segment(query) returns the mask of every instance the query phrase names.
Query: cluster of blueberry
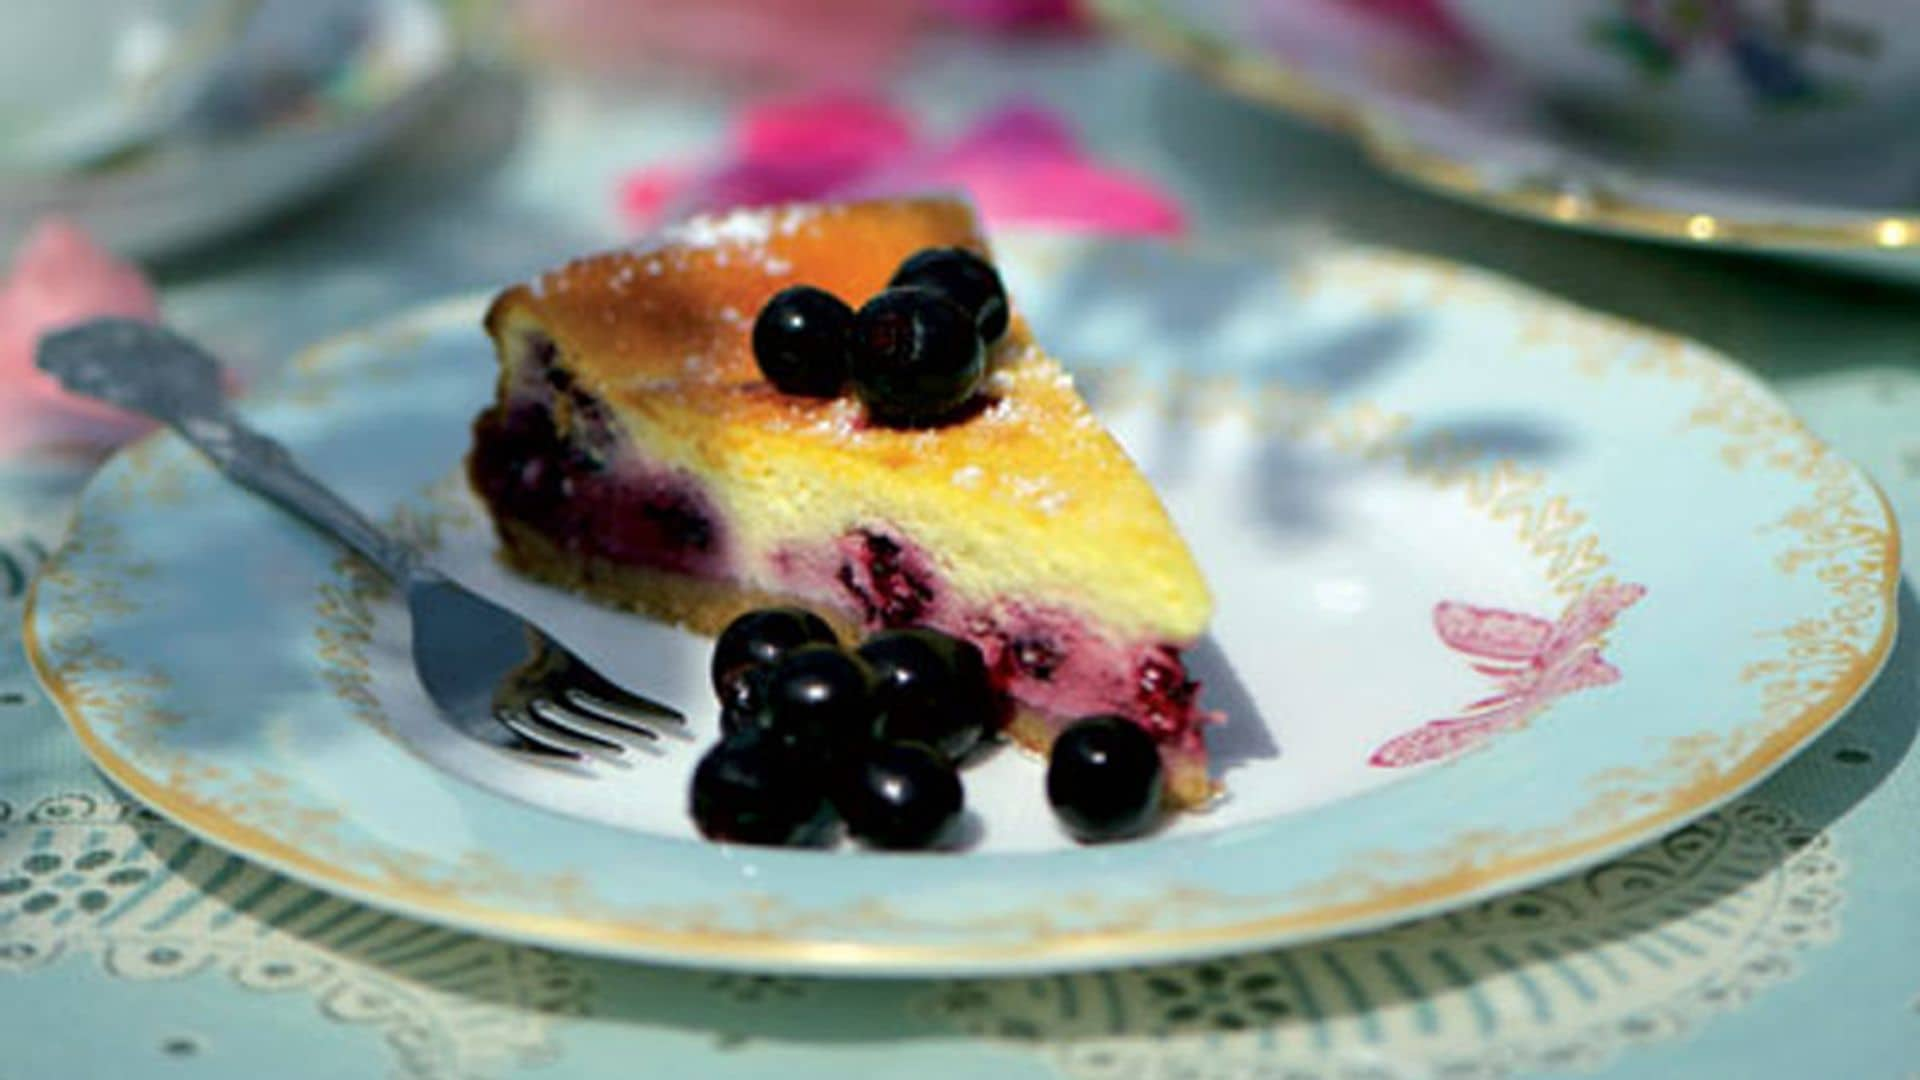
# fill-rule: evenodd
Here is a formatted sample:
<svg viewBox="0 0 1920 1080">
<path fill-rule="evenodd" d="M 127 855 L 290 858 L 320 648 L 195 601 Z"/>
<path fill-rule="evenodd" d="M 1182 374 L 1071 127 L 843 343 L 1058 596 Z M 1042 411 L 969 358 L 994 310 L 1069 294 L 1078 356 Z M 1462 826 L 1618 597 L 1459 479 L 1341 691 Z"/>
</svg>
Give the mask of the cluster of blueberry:
<svg viewBox="0 0 1920 1080">
<path fill-rule="evenodd" d="M 856 312 L 835 295 L 810 285 L 794 285 L 773 296 L 757 316 L 751 339 L 757 364 L 772 385 L 790 395 L 836 398 L 848 384 L 876 421 L 897 427 L 933 424 L 951 416 L 974 397 L 986 371 L 986 347 L 1005 334 L 1010 316 L 1004 288 L 995 268 L 977 254 L 962 248 L 928 248 L 903 261 L 886 289 L 872 297 Z"/>
<path fill-rule="evenodd" d="M 871 847 L 902 850 L 938 848 L 953 841 L 966 804 L 957 769 L 995 731 L 1003 705 L 977 646 L 926 627 L 880 631 L 849 651 L 822 618 L 797 607 L 754 610 L 735 619 L 718 638 L 712 662 L 712 681 L 721 702 L 722 740 L 704 755 L 693 776 L 689 809 L 698 828 L 709 839 L 775 846 L 818 846 L 831 841 L 840 822 L 851 837 Z M 1143 832 L 1158 816 L 1163 779 L 1159 752 L 1145 730 L 1119 716 L 1099 716 L 1078 721 L 1060 734 L 1050 754 L 1046 783 L 1048 799 L 1061 823 L 1082 842 L 1115 839 Z"/>
</svg>

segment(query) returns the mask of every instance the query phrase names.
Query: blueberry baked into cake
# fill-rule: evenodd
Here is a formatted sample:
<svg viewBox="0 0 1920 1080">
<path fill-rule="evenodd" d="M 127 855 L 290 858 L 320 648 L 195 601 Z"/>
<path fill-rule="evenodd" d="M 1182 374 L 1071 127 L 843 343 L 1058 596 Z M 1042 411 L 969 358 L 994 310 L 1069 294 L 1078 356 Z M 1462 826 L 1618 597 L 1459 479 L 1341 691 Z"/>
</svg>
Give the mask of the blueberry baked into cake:
<svg viewBox="0 0 1920 1080">
<path fill-rule="evenodd" d="M 801 604 L 850 638 L 896 628 L 929 628 L 975 646 L 1005 707 L 999 719 L 1012 738 L 1043 753 L 1066 724 L 1087 716 L 1121 717 L 1149 735 L 1162 760 L 1167 803 L 1192 807 L 1211 796 L 1198 691 L 1181 658 L 1207 627 L 1212 602 L 1197 566 L 1153 490 L 1009 306 L 970 207 L 956 200 L 929 198 L 786 206 L 690 219 L 647 246 L 584 258 L 498 295 L 485 319 L 500 361 L 497 400 L 476 420 L 468 473 L 494 520 L 507 561 L 530 576 L 711 635 L 752 609 Z"/>
</svg>

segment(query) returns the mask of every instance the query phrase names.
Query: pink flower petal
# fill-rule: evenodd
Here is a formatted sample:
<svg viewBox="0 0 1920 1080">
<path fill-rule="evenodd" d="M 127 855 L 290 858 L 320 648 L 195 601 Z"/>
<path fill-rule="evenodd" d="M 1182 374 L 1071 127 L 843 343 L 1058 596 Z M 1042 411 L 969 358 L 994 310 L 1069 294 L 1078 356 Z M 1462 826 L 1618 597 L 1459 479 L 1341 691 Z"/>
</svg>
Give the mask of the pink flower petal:
<svg viewBox="0 0 1920 1080">
<path fill-rule="evenodd" d="M 1185 230 L 1185 218 L 1177 204 L 1153 186 L 1120 173 L 1077 162 L 1049 162 L 1010 168 L 957 168 L 934 175 L 939 184 L 967 191 L 990 226 L 1022 225 L 1107 235 L 1175 236 Z"/>
<path fill-rule="evenodd" d="M 929 152 L 918 167 L 920 187 L 963 190 L 973 199 L 989 226 L 1025 225 L 1104 234 L 1175 236 L 1184 229 L 1184 216 L 1175 200 L 1147 181 L 1100 164 L 1083 152 L 1069 126 L 1055 114 L 1032 103 L 1017 102 L 993 111 L 949 145 Z M 894 187 L 905 188 L 902 178 L 895 178 Z"/>
<path fill-rule="evenodd" d="M 916 138 L 907 116 L 883 102 L 863 95 L 825 94 L 770 99 L 743 111 L 731 136 L 732 153 L 705 169 L 669 164 L 640 170 L 622 181 L 619 198 L 623 216 L 642 228 L 700 211 L 830 197 L 859 183 L 863 178 L 913 155 Z"/>
<path fill-rule="evenodd" d="M 951 189 L 971 196 L 990 226 L 1023 225 L 1122 235 L 1174 235 L 1184 230 L 1184 216 L 1177 202 L 1150 182 L 1097 163 L 1082 152 L 1067 125 L 1051 112 L 1022 102 L 994 111 L 946 145 L 919 140 L 906 113 L 868 96 L 839 94 L 773 99 L 745 111 L 736 125 L 731 154 L 703 170 L 667 164 L 638 171 L 624 181 L 618 194 L 624 217 L 643 228 L 690 212 L 795 200 L 888 196 Z"/>
<path fill-rule="evenodd" d="M 636 173 L 623 185 L 620 202 L 629 219 L 644 225 L 692 211 L 802 199 L 881 196 L 954 189 L 972 196 L 990 226 L 1031 225 L 1100 233 L 1170 236 L 1184 229 L 1184 216 L 1175 202 L 1150 183 L 1098 165 L 1083 155 L 1065 124 L 1052 114 L 1028 103 L 998 109 L 946 147 L 917 145 L 905 115 L 869 98 L 839 96 L 777 100 L 743 114 L 735 142 L 740 154 L 701 175 L 666 165 Z"/>
<path fill-rule="evenodd" d="M 144 421 L 96 402 L 68 395 L 34 366 L 34 352 L 42 335 L 92 317 L 112 315 L 154 320 L 159 315 L 155 293 L 139 271 L 103 250 L 76 224 L 53 218 L 36 225 L 16 255 L 11 271 L 0 282 L 0 455 L 49 444 L 111 445 L 150 426 Z"/>
<path fill-rule="evenodd" d="M 621 215 L 630 221 L 649 222 L 660 220 L 666 216 L 675 199 L 693 181 L 690 170 L 674 165 L 667 165 L 630 173 L 620 182 L 618 202 Z"/>
<path fill-rule="evenodd" d="M 882 101 L 868 96 L 835 94 L 770 100 L 745 110 L 736 124 L 735 144 L 746 160 L 768 163 L 798 159 L 835 163 L 847 167 L 875 167 L 912 151 L 916 141 L 912 123 L 905 114 Z"/>
<path fill-rule="evenodd" d="M 1016 102 L 1001 107 L 978 122 L 939 155 L 943 160 L 960 162 L 1010 160 L 1038 157 L 1056 160 L 1079 160 L 1083 156 L 1078 141 L 1064 120 L 1055 114 L 1031 102 Z"/>
</svg>

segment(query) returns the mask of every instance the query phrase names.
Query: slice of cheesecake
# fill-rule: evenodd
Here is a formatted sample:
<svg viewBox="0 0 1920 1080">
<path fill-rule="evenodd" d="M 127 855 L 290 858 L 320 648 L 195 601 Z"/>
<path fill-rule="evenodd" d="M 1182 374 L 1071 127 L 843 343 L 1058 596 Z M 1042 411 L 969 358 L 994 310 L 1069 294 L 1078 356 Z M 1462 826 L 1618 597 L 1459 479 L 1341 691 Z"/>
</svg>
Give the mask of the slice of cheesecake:
<svg viewBox="0 0 1920 1080">
<path fill-rule="evenodd" d="M 1018 318 L 990 352 L 988 374 L 977 406 L 945 426 L 904 430 L 869 423 L 857 400 L 788 396 L 764 381 L 751 352 L 750 327 L 770 295 L 797 282 L 824 288 L 856 307 L 883 287 L 904 258 L 930 246 L 988 251 L 969 206 L 946 199 L 785 206 L 695 219 L 668 231 L 655 246 L 588 257 L 500 294 L 485 318 L 501 364 L 497 401 L 476 420 L 469 479 L 491 511 L 509 562 L 534 577 L 710 634 L 750 607 L 797 602 L 837 619 L 844 631 L 925 624 L 976 642 L 1014 706 L 1007 728 L 1018 741 L 1043 752 L 1061 725 L 1089 714 L 1118 713 L 1148 729 L 1162 749 L 1173 803 L 1193 806 L 1211 795 L 1197 691 L 1180 656 L 1205 631 L 1212 603 L 1197 567 L 1152 489 Z"/>
</svg>

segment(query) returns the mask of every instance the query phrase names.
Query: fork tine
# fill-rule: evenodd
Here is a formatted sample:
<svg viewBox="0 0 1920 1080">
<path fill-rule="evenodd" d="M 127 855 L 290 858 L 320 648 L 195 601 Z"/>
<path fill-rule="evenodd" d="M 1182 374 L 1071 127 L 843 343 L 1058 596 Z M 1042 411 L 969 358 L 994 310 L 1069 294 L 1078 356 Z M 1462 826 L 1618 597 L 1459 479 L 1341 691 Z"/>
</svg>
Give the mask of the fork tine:
<svg viewBox="0 0 1920 1080">
<path fill-rule="evenodd" d="M 651 740 L 658 740 L 661 733 L 646 725 L 646 720 L 658 720 L 662 718 L 640 714 L 585 690 L 570 686 L 561 690 L 565 703 L 594 721 Z"/>
<path fill-rule="evenodd" d="M 495 719 L 526 741 L 551 754 L 567 758 L 576 763 L 584 762 L 589 756 L 600 757 L 572 743 L 561 733 L 541 723 L 526 709 L 516 705 L 497 705 L 494 711 Z"/>
<path fill-rule="evenodd" d="M 622 750 L 629 752 L 643 752 L 651 756 L 658 756 L 662 753 L 660 733 L 626 721 L 609 719 L 589 711 L 571 702 L 543 699 L 539 703 L 545 710 L 541 717 L 551 724 L 560 724 L 563 718 L 567 732 L 594 738 L 624 740 L 619 743 Z"/>
<path fill-rule="evenodd" d="M 512 724 L 505 724 L 510 742 L 492 744 L 511 753 L 522 753 L 540 761 L 550 761 L 556 765 L 577 765 L 587 757 L 576 749 L 569 749 L 556 742 L 541 742 L 519 730 Z"/>
<path fill-rule="evenodd" d="M 514 735 L 518 737 L 517 741 L 505 748 L 512 752 L 524 754 L 537 758 L 558 762 L 579 763 L 585 757 L 577 751 L 560 747 L 556 744 L 536 741 L 508 725 Z"/>
<path fill-rule="evenodd" d="M 620 742 L 592 730 L 584 718 L 571 712 L 557 702 L 543 699 L 533 699 L 526 704 L 538 724 L 555 735 L 584 744 L 597 756 L 610 760 L 621 758 L 628 748 Z"/>
<path fill-rule="evenodd" d="M 612 713 L 622 719 L 632 722 L 642 718 L 678 722 L 685 722 L 685 716 L 677 710 L 626 689 L 602 675 L 585 662 L 574 656 L 564 675 L 570 685 L 569 696 L 576 690 L 595 701 L 593 706 L 585 706 Z"/>
</svg>

